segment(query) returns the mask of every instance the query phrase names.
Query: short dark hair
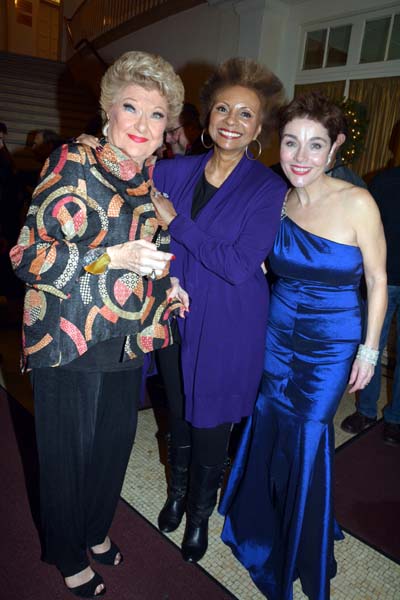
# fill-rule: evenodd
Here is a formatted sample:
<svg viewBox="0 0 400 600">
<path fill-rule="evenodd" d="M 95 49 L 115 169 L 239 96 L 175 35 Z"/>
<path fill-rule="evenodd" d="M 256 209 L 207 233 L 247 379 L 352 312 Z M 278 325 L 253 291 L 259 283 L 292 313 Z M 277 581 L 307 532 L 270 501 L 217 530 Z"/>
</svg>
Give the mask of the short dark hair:
<svg viewBox="0 0 400 600">
<path fill-rule="evenodd" d="M 222 89 L 235 86 L 242 86 L 255 92 L 260 100 L 263 114 L 261 125 L 260 141 L 265 141 L 276 127 L 278 110 L 284 100 L 284 92 L 282 83 L 270 70 L 253 60 L 238 57 L 229 59 L 217 67 L 210 77 L 205 83 L 200 93 L 200 98 L 202 106 L 203 121 L 208 127 L 209 116 L 216 94 Z"/>
<path fill-rule="evenodd" d="M 5 135 L 6 133 L 7 135 L 8 131 L 6 124 L 2 122 L 0 122 L 0 132 L 4 133 Z"/>
<path fill-rule="evenodd" d="M 293 120 L 297 118 L 306 118 L 320 123 L 328 132 L 332 144 L 336 141 L 337 137 L 340 133 L 347 135 L 348 129 L 346 120 L 341 110 L 338 105 L 317 90 L 301 95 L 282 108 L 279 113 L 279 134 L 281 138 L 286 125 Z"/>
<path fill-rule="evenodd" d="M 42 134 L 43 138 L 43 143 L 47 144 L 49 143 L 57 147 L 57 146 L 62 144 L 64 142 L 63 141 L 59 134 L 54 131 L 55 130 L 47 129 L 40 129 L 35 131 L 35 135 L 40 134 Z"/>
</svg>

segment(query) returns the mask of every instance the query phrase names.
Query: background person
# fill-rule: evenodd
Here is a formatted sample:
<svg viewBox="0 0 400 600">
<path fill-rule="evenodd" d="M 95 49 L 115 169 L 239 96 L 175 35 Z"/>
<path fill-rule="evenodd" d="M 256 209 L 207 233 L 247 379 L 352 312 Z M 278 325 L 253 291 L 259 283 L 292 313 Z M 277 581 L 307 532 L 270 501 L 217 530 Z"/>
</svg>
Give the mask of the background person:
<svg viewBox="0 0 400 600">
<path fill-rule="evenodd" d="M 272 131 L 277 110 L 283 99 L 283 85 L 272 73 L 252 60 L 233 58 L 220 65 L 203 87 L 201 97 L 207 130 L 213 145 L 207 155 L 182 157 L 157 163 L 154 175 L 155 187 L 170 196 L 171 202 L 159 195 L 153 200 L 160 220 L 168 225 L 171 236 L 171 248 L 175 255 L 174 270 L 192 299 L 190 313 L 180 331 L 182 337 L 181 350 L 178 344 L 157 353 L 168 397 L 169 412 L 171 476 L 167 500 L 159 516 L 159 526 L 162 531 L 172 531 L 178 527 L 186 509 L 186 527 L 182 544 L 183 559 L 196 562 L 206 553 L 208 541 L 208 520 L 216 504 L 217 494 L 227 455 L 227 448 L 232 425 L 251 413 L 262 372 L 264 328 L 266 324 L 269 300 L 268 288 L 261 264 L 271 249 L 278 226 L 285 187 L 279 178 L 255 159 L 261 151 L 261 143 Z M 255 157 L 250 151 L 255 146 Z"/>
<path fill-rule="evenodd" d="M 8 298 L 20 295 L 20 288 L 18 280 L 14 277 L 8 256 L 10 248 L 15 244 L 21 226 L 20 215 L 20 204 L 18 194 L 18 188 L 16 176 L 16 168 L 12 157 L 7 147 L 6 141 L 8 133 L 8 129 L 5 123 L 0 122 L 0 271 L 1 275 L 0 286 L 0 297 Z"/>
<path fill-rule="evenodd" d="M 7 147 L 6 140 L 8 134 L 8 130 L 6 124 L 0 122 L 0 233 L 8 243 L 14 244 L 20 227 L 19 218 L 19 207 L 15 174 L 16 170 L 13 159 Z"/>
<path fill-rule="evenodd" d="M 393 376 L 392 398 L 390 404 L 386 406 L 383 412 L 384 425 L 383 432 L 383 440 L 390 445 L 400 445 L 400 309 L 400 208 L 399 204 L 400 194 L 400 166 L 395 166 L 376 175 L 370 185 L 370 191 L 377 203 L 381 215 L 387 243 L 387 249 L 388 305 L 381 334 L 379 346 L 380 354 L 373 377 L 367 387 L 358 394 L 356 412 L 344 419 L 341 425 L 342 429 L 349 433 L 357 434 L 377 421 L 377 404 L 379 399 L 381 386 L 381 354 L 387 343 L 391 324 L 396 315 L 396 361 Z"/>
<path fill-rule="evenodd" d="M 34 154 L 37 160 L 42 164 L 55 149 L 60 146 L 63 142 L 62 138 L 54 131 L 49 129 L 42 129 L 40 130 L 36 130 L 33 135 L 32 148 Z"/>
<path fill-rule="evenodd" d="M 201 139 L 202 129 L 199 112 L 193 104 L 188 103 L 184 103 L 183 109 L 178 117 L 166 131 L 165 140 L 168 145 L 173 156 L 180 155 L 189 155 L 204 154 L 207 150 L 202 143 Z"/>
<path fill-rule="evenodd" d="M 104 580 L 91 568 L 88 558 L 107 565 L 119 565 L 123 555 L 108 536 L 135 435 L 144 353 L 171 343 L 170 315 L 180 303 L 170 297 L 185 297 L 176 281 L 171 291 L 169 235 L 162 230 L 156 244 L 151 242 L 158 226 L 150 195 L 155 148 L 161 145 L 166 124 L 180 112 L 183 98 L 183 85 L 169 63 L 159 57 L 141 52 L 128 52 L 119 58 L 107 71 L 102 80 L 100 104 L 106 116 L 105 135 L 96 152 L 82 145 L 64 145 L 50 155 L 46 162 L 25 223 L 11 257 L 16 274 L 26 283 L 24 314 L 24 355 L 26 368 L 31 370 L 35 408 L 35 419 L 40 468 L 40 491 L 45 560 L 60 569 L 69 590 L 77 596 L 90 597 L 104 594 Z"/>
<path fill-rule="evenodd" d="M 273 288 L 266 338 L 264 376 L 253 416 L 248 422 L 220 509 L 226 516 L 222 537 L 249 572 L 256 585 L 269 600 L 291 600 L 293 581 L 299 576 L 305 595 L 312 600 L 329 600 L 329 579 L 337 573 L 333 550 L 334 535 L 339 539 L 342 533 L 334 523 L 332 497 L 332 466 L 334 451 L 333 417 L 348 382 L 352 393 L 363 388 L 371 381 L 377 359 L 379 338 L 386 307 L 385 239 L 378 209 L 367 191 L 326 175 L 325 169 L 342 138 L 345 125 L 340 109 L 319 93 L 297 97 L 282 111 L 280 121 L 280 157 L 283 170 L 293 185 L 286 198 L 280 228 L 270 258 L 270 264 L 278 279 Z M 364 342 L 360 345 L 362 331 L 359 283 L 364 270 L 368 295 L 368 320 Z"/>
</svg>

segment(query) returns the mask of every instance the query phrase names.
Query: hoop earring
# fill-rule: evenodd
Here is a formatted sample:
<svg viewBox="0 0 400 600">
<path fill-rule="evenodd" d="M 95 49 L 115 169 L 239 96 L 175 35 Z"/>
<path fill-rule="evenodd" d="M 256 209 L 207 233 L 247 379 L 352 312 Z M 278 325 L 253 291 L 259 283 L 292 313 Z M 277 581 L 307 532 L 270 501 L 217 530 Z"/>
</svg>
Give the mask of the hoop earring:
<svg viewBox="0 0 400 600">
<path fill-rule="evenodd" d="M 213 147 L 214 145 L 213 141 L 208 147 L 204 141 L 204 134 L 206 133 L 208 136 L 206 129 L 203 129 L 203 130 L 201 134 L 201 142 L 204 147 L 204 148 L 209 149 Z"/>
<path fill-rule="evenodd" d="M 109 121 L 107 120 L 105 124 L 104 124 L 102 128 L 102 132 L 104 137 L 108 137 L 107 136 L 109 125 Z"/>
<path fill-rule="evenodd" d="M 251 141 L 253 142 L 250 143 L 256 142 L 258 146 L 258 152 L 257 156 L 253 156 L 248 154 L 249 145 L 247 145 L 245 151 L 246 157 L 250 160 L 257 160 L 260 156 L 262 152 L 262 147 L 260 142 L 257 138 Z"/>
</svg>

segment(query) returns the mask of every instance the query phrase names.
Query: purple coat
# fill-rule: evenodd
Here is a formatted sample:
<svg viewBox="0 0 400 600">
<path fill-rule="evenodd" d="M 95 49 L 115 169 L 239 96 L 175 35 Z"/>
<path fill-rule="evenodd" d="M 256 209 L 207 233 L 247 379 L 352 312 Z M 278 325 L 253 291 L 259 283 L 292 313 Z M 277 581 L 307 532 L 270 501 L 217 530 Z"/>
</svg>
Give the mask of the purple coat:
<svg viewBox="0 0 400 600">
<path fill-rule="evenodd" d="M 268 287 L 260 265 L 271 250 L 277 230 L 286 187 L 281 178 L 263 165 L 244 157 L 193 222 L 190 215 L 194 189 L 213 151 L 205 155 L 174 158 L 157 163 L 154 174 L 154 182 L 159 191 L 168 193 L 178 215 L 170 224 L 171 250 L 178 258 L 172 263 L 171 274 L 179 277 L 182 286 L 188 291 L 191 301 L 190 312 L 184 321 L 179 320 L 182 337 L 182 366 L 186 404 L 185 418 L 196 427 L 213 427 L 225 422 L 237 422 L 252 412 L 263 368 L 265 333 L 269 301 Z"/>
</svg>

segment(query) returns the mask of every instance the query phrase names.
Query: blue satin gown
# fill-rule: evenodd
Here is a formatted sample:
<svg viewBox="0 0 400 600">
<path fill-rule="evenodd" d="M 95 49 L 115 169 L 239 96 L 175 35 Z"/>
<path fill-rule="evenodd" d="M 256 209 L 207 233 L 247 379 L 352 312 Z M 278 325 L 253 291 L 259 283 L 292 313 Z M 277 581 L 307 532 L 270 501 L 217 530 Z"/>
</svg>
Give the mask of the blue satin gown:
<svg viewBox="0 0 400 600">
<path fill-rule="evenodd" d="M 259 395 L 253 415 L 248 421 L 220 509 L 226 517 L 222 537 L 238 559 L 248 570 L 254 582 L 268 600 L 292 600 L 292 582 L 299 576 L 305 594 L 312 600 L 329 600 L 329 580 L 337 573 L 332 541 L 343 537 L 333 517 L 332 494 L 332 467 L 334 451 L 333 417 L 346 387 L 355 353 L 361 337 L 361 303 L 359 295 L 359 285 L 362 272 L 362 256 L 358 247 L 335 242 L 306 231 L 288 217 L 284 217 L 275 242 L 270 262 L 273 270 L 279 278 L 273 289 L 267 334 L 264 373 Z"/>
</svg>

